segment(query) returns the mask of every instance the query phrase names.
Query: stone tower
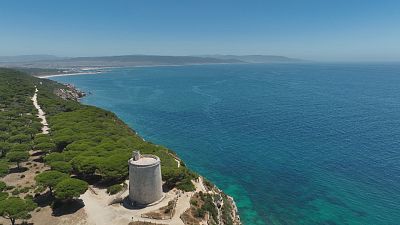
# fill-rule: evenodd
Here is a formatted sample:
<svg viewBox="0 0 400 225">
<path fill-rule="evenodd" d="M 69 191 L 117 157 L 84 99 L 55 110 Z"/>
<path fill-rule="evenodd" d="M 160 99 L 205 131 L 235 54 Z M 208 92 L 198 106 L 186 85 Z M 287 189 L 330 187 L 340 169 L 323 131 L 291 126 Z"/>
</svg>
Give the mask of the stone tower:
<svg viewBox="0 0 400 225">
<path fill-rule="evenodd" d="M 152 155 L 141 155 L 139 151 L 133 151 L 132 158 L 128 161 L 129 167 L 129 198 L 133 204 L 140 205 L 148 205 L 155 202 L 159 201 L 163 197 L 162 186 L 161 170 L 160 161 L 159 157 Z"/>
</svg>

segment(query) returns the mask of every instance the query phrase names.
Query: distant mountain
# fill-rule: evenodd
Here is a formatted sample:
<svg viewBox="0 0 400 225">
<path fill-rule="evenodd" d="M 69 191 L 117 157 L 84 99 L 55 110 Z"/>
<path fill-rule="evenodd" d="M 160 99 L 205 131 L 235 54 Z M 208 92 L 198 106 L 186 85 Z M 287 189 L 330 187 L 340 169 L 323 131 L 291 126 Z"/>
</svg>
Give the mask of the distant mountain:
<svg viewBox="0 0 400 225">
<path fill-rule="evenodd" d="M 187 56 L 170 56 L 148 55 L 123 55 L 121 56 L 111 56 L 89 57 L 80 57 L 70 58 L 63 61 L 68 62 L 96 62 L 119 63 L 129 63 L 149 65 L 154 64 L 164 64 L 168 65 L 173 64 L 195 64 L 200 63 L 198 64 L 207 63 L 242 63 L 242 61 L 235 59 L 220 59 L 209 57 Z"/>
<path fill-rule="evenodd" d="M 59 60 L 64 58 L 60 57 L 59 57 L 51 55 L 20 55 L 18 56 L 0 56 L 0 62 L 4 63 L 8 63 L 12 62 L 16 63 L 17 62 L 30 62 L 48 60 Z"/>
<path fill-rule="evenodd" d="M 104 67 L 118 67 L 141 66 L 168 65 L 184 65 L 201 64 L 248 63 L 289 63 L 306 62 L 306 61 L 298 59 L 281 56 L 265 55 L 217 55 L 195 56 L 171 56 L 149 55 L 132 55 L 110 56 L 88 57 L 60 57 L 49 55 L 24 55 L 22 56 L 16 56 L 0 57 L 0 66 L 6 67 L 23 68 L 34 68 L 57 69 L 77 69 L 91 67 L 89 68 Z"/>
<path fill-rule="evenodd" d="M 295 58 L 291 58 L 283 56 L 269 55 L 207 55 L 207 57 L 210 57 L 218 59 L 233 60 L 237 60 L 242 61 L 248 63 L 292 63 L 305 62 L 305 60 Z"/>
<path fill-rule="evenodd" d="M 77 57 L 67 58 L 35 56 L 26 56 L 22 59 L 20 56 L 16 57 L 17 60 L 9 60 L 13 58 L 5 58 L 4 62 L 0 60 L 0 66 L 15 67 L 44 68 L 68 68 L 91 67 L 116 67 L 158 65 L 178 65 L 201 64 L 211 64 L 234 63 L 245 63 L 237 59 L 221 59 L 209 57 L 189 56 L 169 56 L 147 55 L 123 55 L 121 56 L 111 56 L 89 57 Z"/>
</svg>

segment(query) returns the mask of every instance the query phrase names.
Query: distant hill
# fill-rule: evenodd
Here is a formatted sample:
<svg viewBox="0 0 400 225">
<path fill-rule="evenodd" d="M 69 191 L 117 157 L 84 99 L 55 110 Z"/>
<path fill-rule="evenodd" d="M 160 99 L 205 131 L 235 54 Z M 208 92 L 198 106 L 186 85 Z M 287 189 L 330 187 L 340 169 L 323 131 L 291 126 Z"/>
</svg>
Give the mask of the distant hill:
<svg viewBox="0 0 400 225">
<path fill-rule="evenodd" d="M 192 64 L 215 63 L 242 63 L 242 61 L 235 59 L 221 59 L 209 57 L 187 56 L 169 56 L 147 55 L 124 55 L 120 56 L 111 56 L 89 57 L 80 57 L 70 58 L 62 61 L 69 62 L 78 62 L 82 63 L 84 62 L 119 63 L 123 63 L 143 65 L 162 64 L 162 65 L 185 64 Z"/>
<path fill-rule="evenodd" d="M 283 56 L 269 55 L 207 55 L 207 57 L 210 57 L 218 59 L 233 60 L 237 60 L 242 61 L 248 63 L 290 63 L 307 62 L 304 60 L 295 58 L 291 58 Z"/>
<path fill-rule="evenodd" d="M 4 63 L 8 63 L 13 62 L 11 63 L 26 62 L 30 62 L 48 60 L 59 60 L 64 58 L 60 57 L 59 57 L 51 55 L 20 55 L 18 56 L 0 56 L 0 62 Z"/>
<path fill-rule="evenodd" d="M 4 57 L 3 62 L 0 58 L 0 66 L 13 67 L 44 68 L 69 68 L 92 67 L 113 67 L 136 66 L 165 65 L 178 65 L 201 64 L 211 64 L 234 63 L 245 63 L 237 59 L 221 59 L 209 57 L 189 56 L 169 56 L 147 55 L 133 55 L 111 56 L 89 57 L 81 57 L 63 58 L 48 56 L 35 56 L 30 56 Z"/>
<path fill-rule="evenodd" d="M 266 55 L 215 55 L 193 56 L 171 56 L 149 55 L 132 55 L 110 56 L 88 57 L 60 57 L 49 55 L 24 55 L 22 56 L 0 56 L 0 66 L 18 68 L 33 68 L 56 69 L 69 69 L 78 70 L 82 68 L 111 67 L 147 66 L 160 65 L 187 65 L 200 64 L 251 63 L 291 63 L 306 62 L 304 60 L 282 56 Z M 34 74 L 40 74 L 41 71 L 34 71 Z M 33 71 L 25 71 L 29 73 Z"/>
</svg>

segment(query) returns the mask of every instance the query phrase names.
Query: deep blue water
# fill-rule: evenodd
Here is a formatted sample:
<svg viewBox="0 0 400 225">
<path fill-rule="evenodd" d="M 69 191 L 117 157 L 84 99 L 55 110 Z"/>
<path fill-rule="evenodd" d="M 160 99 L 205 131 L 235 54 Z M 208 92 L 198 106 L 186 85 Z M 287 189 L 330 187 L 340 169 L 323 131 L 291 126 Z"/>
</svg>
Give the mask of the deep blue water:
<svg viewBox="0 0 400 225">
<path fill-rule="evenodd" d="M 400 65 L 356 64 L 326 65 L 318 64 L 299 65 L 216 65 L 114 69 L 103 74 L 51 78 L 58 81 L 72 83 L 81 89 L 92 93 L 83 102 L 113 111 L 147 140 L 164 145 L 176 151 L 189 167 L 210 179 L 237 201 L 242 219 L 246 225 L 261 224 L 326 224 L 395 225 L 400 224 Z"/>
</svg>

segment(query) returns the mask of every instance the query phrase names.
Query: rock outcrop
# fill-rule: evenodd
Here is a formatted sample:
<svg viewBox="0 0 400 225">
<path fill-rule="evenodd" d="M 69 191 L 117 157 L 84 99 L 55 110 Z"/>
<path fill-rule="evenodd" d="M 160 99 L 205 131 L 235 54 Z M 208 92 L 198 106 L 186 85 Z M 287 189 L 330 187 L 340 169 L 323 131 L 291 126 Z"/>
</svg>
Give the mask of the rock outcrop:
<svg viewBox="0 0 400 225">
<path fill-rule="evenodd" d="M 65 84 L 65 87 L 67 88 L 60 88 L 55 90 L 55 94 L 65 100 L 69 100 L 80 101 L 78 100 L 87 95 L 86 94 L 86 93 L 82 91 L 81 91 L 74 86 L 70 84 Z"/>
</svg>

